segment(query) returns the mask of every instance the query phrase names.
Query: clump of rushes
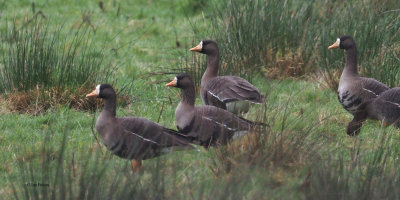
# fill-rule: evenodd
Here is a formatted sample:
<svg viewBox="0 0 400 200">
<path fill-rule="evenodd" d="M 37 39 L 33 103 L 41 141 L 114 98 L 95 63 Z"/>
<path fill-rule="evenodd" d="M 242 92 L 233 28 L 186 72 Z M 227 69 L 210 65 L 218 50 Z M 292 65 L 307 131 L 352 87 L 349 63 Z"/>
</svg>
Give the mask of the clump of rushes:
<svg viewBox="0 0 400 200">
<path fill-rule="evenodd" d="M 373 148 L 366 148 L 362 146 L 369 146 L 364 139 L 358 139 L 348 148 L 343 150 L 343 153 L 329 154 L 324 160 L 317 160 L 318 164 L 310 165 L 303 189 L 306 199 L 352 199 L 356 198 L 367 199 L 395 199 L 399 197 L 400 193 L 396 188 L 399 186 L 399 169 L 398 148 L 393 148 L 398 144 L 394 139 L 396 133 L 389 133 L 385 131 L 380 131 L 380 137 L 376 138 L 373 142 L 376 146 Z"/>
<path fill-rule="evenodd" d="M 10 28 L 6 25 L 2 29 L 0 80 L 0 92 L 4 94 L 9 106 L 12 111 L 27 112 L 32 112 L 37 113 L 61 104 L 66 104 L 78 109 L 89 109 L 94 107 L 96 103 L 83 101 L 87 89 L 100 82 L 109 82 L 113 69 L 109 67 L 105 67 L 104 60 L 104 48 L 97 47 L 95 42 L 91 40 L 94 35 L 89 28 L 82 26 L 75 29 L 70 29 L 61 25 L 54 26 L 46 19 L 37 19 L 24 21 L 24 25 L 20 25 L 15 19 Z"/>
<path fill-rule="evenodd" d="M 292 116 L 293 113 L 282 112 L 268 108 L 263 108 L 263 111 L 267 117 L 266 121 L 269 123 L 269 127 L 260 131 L 249 133 L 236 141 L 215 150 L 216 156 L 211 165 L 211 169 L 216 176 L 225 176 L 228 174 L 236 173 L 245 169 L 252 170 L 291 170 L 295 167 L 300 168 L 306 165 L 306 161 L 310 161 L 315 159 L 319 156 L 317 153 L 320 144 L 309 139 L 315 133 L 318 126 L 312 127 L 299 128 L 299 119 L 303 117 L 315 118 L 316 117 L 309 113 L 298 116 Z M 277 115 L 281 115 L 278 120 L 273 120 Z"/>
</svg>

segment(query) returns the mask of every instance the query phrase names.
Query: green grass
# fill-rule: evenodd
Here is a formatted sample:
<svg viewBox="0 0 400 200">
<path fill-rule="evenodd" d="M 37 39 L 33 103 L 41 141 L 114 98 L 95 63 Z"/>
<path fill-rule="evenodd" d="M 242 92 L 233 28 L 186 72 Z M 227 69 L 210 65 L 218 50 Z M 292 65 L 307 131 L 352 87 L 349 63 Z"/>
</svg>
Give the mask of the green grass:
<svg viewBox="0 0 400 200">
<path fill-rule="evenodd" d="M 246 54 L 250 48 L 268 51 L 273 50 L 275 60 L 279 60 L 289 52 L 304 51 L 305 59 L 316 49 L 322 49 L 312 67 L 320 69 L 326 67 L 323 59 L 327 56 L 329 65 L 340 70 L 343 65 L 341 53 L 324 51 L 342 31 L 338 30 L 322 34 L 326 26 L 313 31 L 301 24 L 307 21 L 316 27 L 319 23 L 316 19 L 319 13 L 312 9 L 335 7 L 334 17 L 340 16 L 339 10 L 358 6 L 361 1 L 348 5 L 312 2 L 300 5 L 291 3 L 286 6 L 275 0 L 263 5 L 269 17 L 283 16 L 281 21 L 273 21 L 274 27 L 266 28 L 267 36 L 263 39 L 264 33 L 255 31 L 242 39 L 260 38 L 262 42 L 249 43 L 243 50 L 239 48 L 240 41 L 234 40 L 235 29 L 224 32 L 214 27 L 226 16 L 233 17 L 229 10 L 224 10 L 212 1 L 167 0 L 157 1 L 104 1 L 105 13 L 99 8 L 96 1 L 35 1 L 33 12 L 32 1 L 6 1 L 1 11 L 1 23 L 13 23 L 9 19 L 16 18 L 20 24 L 40 9 L 48 20 L 55 22 L 50 28 L 57 28 L 56 23 L 64 24 L 67 30 L 83 23 L 92 31 L 97 32 L 90 38 L 98 47 L 105 43 L 103 60 L 110 60 L 110 67 L 115 67 L 116 89 L 125 89 L 133 100 L 127 107 L 118 107 L 117 116 L 133 115 L 150 119 L 170 128 L 175 128 L 174 111 L 180 98 L 179 90 L 166 88 L 165 84 L 173 78 L 175 74 L 163 74 L 170 72 L 188 71 L 196 77 L 197 84 L 202 74 L 205 56 L 188 52 L 189 48 L 195 45 L 202 39 L 215 37 L 220 44 L 223 64 L 234 67 L 222 69 L 221 74 L 240 74 L 246 77 L 268 97 L 265 105 L 254 105 L 245 117 L 256 120 L 264 119 L 270 127 L 260 133 L 253 134 L 226 147 L 177 152 L 144 161 L 143 173 L 133 174 L 130 170 L 130 162 L 111 155 L 102 144 L 98 144 L 92 132 L 93 120 L 99 113 L 77 111 L 65 105 L 58 106 L 37 115 L 11 113 L 7 111 L 7 102 L 1 101 L 0 118 L 0 198 L 43 199 L 47 198 L 126 199 L 347 199 L 359 197 L 367 199 L 398 199 L 399 173 L 398 155 L 400 150 L 398 130 L 393 127 L 381 128 L 379 122 L 367 121 L 358 137 L 352 138 L 346 135 L 345 128 L 351 117 L 340 105 L 334 92 L 317 82 L 294 79 L 273 80 L 265 79 L 260 73 L 260 66 L 273 65 L 274 61 L 258 57 L 256 53 Z M 395 37 L 390 40 L 383 38 L 366 46 L 359 45 L 361 51 L 372 50 L 359 58 L 366 61 L 369 55 L 379 54 L 385 44 L 398 41 Z M 363 33 L 373 33 L 370 29 L 373 25 L 361 24 L 353 27 L 350 32 L 357 33 L 356 41 L 367 41 Z M 247 27 L 241 20 L 248 21 L 252 16 L 243 14 L 243 19 L 237 18 L 237 28 L 266 27 L 249 22 Z M 235 4 L 231 11 L 257 10 L 254 5 L 246 4 L 242 7 Z M 381 23 L 377 27 L 388 25 L 371 15 L 365 23 Z M 346 12 L 332 25 L 344 29 L 339 23 L 345 21 Z M 34 187 L 27 185 L 37 182 L 50 185 L 43 187 Z M 313 34 L 301 31 L 315 32 L 321 34 L 315 44 Z M 226 34 L 232 34 L 231 43 L 224 43 Z M 397 22 L 384 18 L 396 28 Z M 210 19 L 211 14 L 217 11 L 216 18 Z M 262 13 L 253 12 L 254 16 L 262 17 Z M 163 72 L 158 75 L 150 75 L 149 72 Z M 297 42 L 293 39 L 304 38 L 304 42 Z M 284 28 L 289 26 L 295 30 L 288 31 Z M 375 63 L 386 62 L 385 57 Z M 229 56 L 229 46 L 234 53 Z M 245 64 L 251 65 L 246 69 L 242 69 Z M 198 97 L 195 103 L 202 104 Z M 303 16 L 310 12 L 312 17 Z M 259 4 L 265 1 L 251 1 Z M 390 53 L 393 46 L 387 47 Z M 389 52 L 389 60 L 393 58 Z M 252 55 L 251 59 L 245 55 Z"/>
</svg>

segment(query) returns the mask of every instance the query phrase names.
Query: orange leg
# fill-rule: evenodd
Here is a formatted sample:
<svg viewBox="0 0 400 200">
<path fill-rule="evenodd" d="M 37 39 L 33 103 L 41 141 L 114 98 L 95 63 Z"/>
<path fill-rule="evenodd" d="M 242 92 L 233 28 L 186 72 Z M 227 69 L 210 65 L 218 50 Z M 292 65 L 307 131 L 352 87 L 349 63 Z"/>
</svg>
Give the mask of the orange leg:
<svg viewBox="0 0 400 200">
<path fill-rule="evenodd" d="M 389 125 L 385 122 L 382 122 L 382 125 L 385 127 Z"/>
<path fill-rule="evenodd" d="M 141 171 L 142 165 L 142 164 L 141 160 L 133 160 L 132 163 L 132 172 L 134 172 Z"/>
</svg>

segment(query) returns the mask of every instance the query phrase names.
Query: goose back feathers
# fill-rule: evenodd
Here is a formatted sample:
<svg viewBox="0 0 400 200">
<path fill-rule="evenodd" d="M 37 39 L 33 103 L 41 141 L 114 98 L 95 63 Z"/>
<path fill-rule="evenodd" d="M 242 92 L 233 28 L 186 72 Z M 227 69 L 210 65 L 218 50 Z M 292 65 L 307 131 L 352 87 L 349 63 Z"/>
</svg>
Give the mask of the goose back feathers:
<svg viewBox="0 0 400 200">
<path fill-rule="evenodd" d="M 372 100 L 366 102 L 361 105 L 359 110 L 355 113 L 354 118 L 349 124 L 346 132 L 350 135 L 357 135 L 360 131 L 362 124 L 366 119 L 370 119 L 379 120 L 385 125 L 389 125 L 394 124 L 400 129 L 400 88 L 396 87 L 386 91 L 382 93 L 376 98 Z"/>
<path fill-rule="evenodd" d="M 140 160 L 154 157 L 159 155 L 163 152 L 162 150 L 169 147 L 179 147 L 191 148 L 186 137 L 181 135 L 176 131 L 164 127 L 147 119 L 138 117 L 115 117 L 116 111 L 116 95 L 114 90 L 111 85 L 106 84 L 102 84 L 97 86 L 93 92 L 87 95 L 87 97 L 96 96 L 105 100 L 105 104 L 103 110 L 97 120 L 96 125 L 96 129 L 100 136 L 104 145 L 114 154 L 122 158 Z"/>
<path fill-rule="evenodd" d="M 244 134 L 249 130 L 250 130 L 253 123 L 248 120 L 243 119 L 238 117 L 231 113 L 225 110 L 218 108 L 214 106 L 209 106 L 206 105 L 202 106 L 196 106 L 194 112 L 194 117 L 190 121 L 190 123 L 183 125 L 177 127 L 180 133 L 184 134 L 191 138 L 194 143 L 207 147 L 214 145 L 225 144 L 231 140 Z M 182 113 L 180 112 L 176 112 L 176 116 Z M 177 124 L 180 124 L 180 121 L 177 121 Z"/>
<path fill-rule="evenodd" d="M 255 123 L 235 115 L 234 114 L 220 108 L 213 106 L 203 105 L 205 106 L 195 106 L 195 94 L 194 85 L 191 77 L 185 74 L 179 74 L 173 80 L 165 86 L 173 86 L 182 89 L 182 99 L 178 105 L 175 112 L 177 126 L 180 133 L 184 134 L 190 138 L 192 142 L 203 146 L 207 148 L 212 145 L 225 144 L 232 139 L 244 134 L 252 128 L 255 124 Z"/>
<path fill-rule="evenodd" d="M 248 111 L 248 102 L 252 103 L 256 103 L 258 104 L 263 102 L 263 97 L 257 88 L 244 79 L 236 76 L 218 76 L 219 60 L 219 51 L 217 43 L 211 40 L 202 40 L 199 45 L 190 49 L 190 51 L 200 52 L 207 55 L 207 68 L 202 77 L 201 83 L 200 94 L 202 100 L 205 105 L 212 105 L 223 109 L 227 109 L 231 112 L 236 113 Z M 232 106 L 226 105 L 234 103 L 238 101 L 243 101 L 247 102 L 244 106 Z M 231 107 L 236 109 L 230 109 Z"/>
<path fill-rule="evenodd" d="M 345 67 L 340 78 L 338 90 L 338 99 L 342 106 L 349 112 L 354 115 L 358 109 L 361 104 L 375 98 L 385 91 L 389 89 L 389 87 L 382 83 L 374 79 L 361 77 L 358 75 L 357 66 L 357 48 L 356 44 L 354 40 L 351 36 L 344 35 L 337 39 L 335 43 L 328 47 L 330 49 L 337 48 L 346 49 L 346 62 Z"/>
</svg>

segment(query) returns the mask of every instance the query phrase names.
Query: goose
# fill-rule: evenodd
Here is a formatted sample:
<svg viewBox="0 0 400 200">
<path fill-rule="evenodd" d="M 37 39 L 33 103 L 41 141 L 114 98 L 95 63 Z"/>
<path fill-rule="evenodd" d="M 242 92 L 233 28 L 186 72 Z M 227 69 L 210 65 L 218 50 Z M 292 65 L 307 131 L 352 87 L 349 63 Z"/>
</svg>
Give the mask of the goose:
<svg viewBox="0 0 400 200">
<path fill-rule="evenodd" d="M 176 87 L 182 89 L 182 98 L 175 111 L 175 116 L 178 129 L 180 133 L 189 137 L 191 142 L 202 146 L 207 149 L 211 146 L 214 146 L 224 144 L 245 134 L 255 126 L 258 124 L 249 120 L 239 117 L 232 113 L 218 107 L 206 105 L 200 106 L 195 106 L 195 91 L 194 84 L 190 76 L 186 74 L 179 74 L 170 82 L 165 85 L 168 87 Z"/>
<path fill-rule="evenodd" d="M 203 40 L 196 46 L 190 49 L 190 51 L 202 53 L 207 55 L 207 67 L 202 77 L 201 82 L 200 95 L 202 100 L 205 105 L 212 105 L 229 111 L 236 114 L 249 112 L 249 102 L 259 104 L 263 103 L 263 96 L 256 87 L 251 84 L 246 80 L 240 77 L 234 76 L 218 76 L 219 60 L 219 51 L 217 43 L 211 40 Z"/>
<path fill-rule="evenodd" d="M 372 78 L 360 77 L 357 70 L 357 47 L 355 42 L 353 38 L 347 35 L 344 35 L 337 39 L 335 43 L 328 47 L 328 49 L 340 48 L 346 50 L 346 63 L 343 71 L 340 78 L 338 90 L 338 99 L 342 106 L 349 112 L 353 115 L 355 114 L 361 104 L 377 97 L 383 92 L 389 89 L 388 86 Z"/>
<path fill-rule="evenodd" d="M 398 128 L 400 128 L 400 87 L 396 87 L 388 90 L 382 93 L 376 98 L 363 103 L 355 114 L 353 120 L 349 124 L 347 128 L 347 135 L 354 136 L 359 134 L 363 122 L 368 119 L 380 120 L 383 124 L 385 126 L 393 124 Z"/>
<path fill-rule="evenodd" d="M 132 160 L 132 171 L 140 170 L 142 165 L 141 161 L 145 159 L 156 157 L 164 153 L 167 148 L 175 148 L 190 149 L 191 147 L 186 136 L 180 135 L 176 130 L 169 129 L 147 119 L 133 116 L 123 117 L 116 117 L 116 94 L 112 86 L 108 84 L 99 84 L 92 92 L 86 95 L 86 97 L 95 97 L 102 98 L 105 102 L 104 107 L 96 122 L 96 129 L 100 136 L 105 147 L 119 157 Z"/>
</svg>

